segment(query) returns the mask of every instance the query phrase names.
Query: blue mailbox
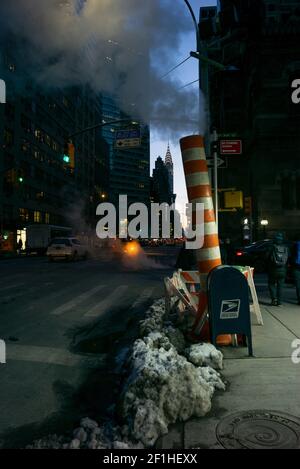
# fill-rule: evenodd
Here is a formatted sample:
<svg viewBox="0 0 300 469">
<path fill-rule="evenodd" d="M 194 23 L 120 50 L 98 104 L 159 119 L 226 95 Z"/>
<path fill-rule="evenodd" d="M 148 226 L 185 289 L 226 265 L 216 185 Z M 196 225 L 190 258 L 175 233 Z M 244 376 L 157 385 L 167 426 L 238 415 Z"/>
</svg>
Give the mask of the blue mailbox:
<svg viewBox="0 0 300 469">
<path fill-rule="evenodd" d="M 249 294 L 248 282 L 243 273 L 234 267 L 226 266 L 220 266 L 212 270 L 208 278 L 208 290 L 209 316 L 211 336 L 211 341 L 215 346 L 218 335 L 225 334 L 241 334 L 247 336 L 247 341 L 249 356 L 253 356 Z"/>
</svg>

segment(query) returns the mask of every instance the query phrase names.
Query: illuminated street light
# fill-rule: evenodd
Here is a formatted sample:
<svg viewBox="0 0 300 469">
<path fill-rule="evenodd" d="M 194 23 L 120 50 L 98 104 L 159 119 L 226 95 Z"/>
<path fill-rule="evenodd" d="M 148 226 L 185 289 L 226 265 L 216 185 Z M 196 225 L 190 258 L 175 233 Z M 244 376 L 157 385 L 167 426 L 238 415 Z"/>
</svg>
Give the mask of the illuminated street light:
<svg viewBox="0 0 300 469">
<path fill-rule="evenodd" d="M 262 226 L 268 226 L 269 222 L 267 219 L 262 219 L 260 223 Z"/>
</svg>

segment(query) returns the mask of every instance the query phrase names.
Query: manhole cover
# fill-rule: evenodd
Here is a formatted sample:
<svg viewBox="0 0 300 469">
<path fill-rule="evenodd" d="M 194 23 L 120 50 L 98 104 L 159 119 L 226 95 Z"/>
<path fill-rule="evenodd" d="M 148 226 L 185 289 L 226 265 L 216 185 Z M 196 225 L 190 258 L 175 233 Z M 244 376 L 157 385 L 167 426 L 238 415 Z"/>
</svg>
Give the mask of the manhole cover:
<svg viewBox="0 0 300 469">
<path fill-rule="evenodd" d="M 264 410 L 252 410 L 254 411 L 241 412 L 230 415 L 220 422 L 217 427 L 217 439 L 224 448 L 229 449 L 300 449 L 300 419 L 284 413 Z"/>
</svg>

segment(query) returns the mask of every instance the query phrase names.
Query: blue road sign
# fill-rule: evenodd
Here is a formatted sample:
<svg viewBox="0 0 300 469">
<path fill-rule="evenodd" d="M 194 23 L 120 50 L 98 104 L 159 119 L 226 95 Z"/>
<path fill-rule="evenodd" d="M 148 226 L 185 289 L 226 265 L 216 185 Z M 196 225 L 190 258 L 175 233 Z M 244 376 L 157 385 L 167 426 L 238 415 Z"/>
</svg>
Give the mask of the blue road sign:
<svg viewBox="0 0 300 469">
<path fill-rule="evenodd" d="M 116 132 L 115 143 L 116 148 L 120 148 L 120 149 L 140 146 L 141 142 L 141 134 L 140 129 L 129 129 L 127 130 L 119 130 Z"/>
<path fill-rule="evenodd" d="M 249 289 L 247 280 L 242 272 L 233 267 L 227 266 L 220 266 L 212 270 L 209 276 L 208 281 L 209 317 L 210 322 L 211 338 L 213 344 L 216 345 L 216 340 L 219 335 L 226 334 L 241 334 L 247 337 L 247 341 L 249 356 L 253 356 L 251 326 L 250 307 L 249 300 Z"/>
<path fill-rule="evenodd" d="M 140 129 L 133 129 L 129 130 L 120 130 L 116 131 L 116 140 L 125 139 L 131 139 L 140 138 Z"/>
</svg>

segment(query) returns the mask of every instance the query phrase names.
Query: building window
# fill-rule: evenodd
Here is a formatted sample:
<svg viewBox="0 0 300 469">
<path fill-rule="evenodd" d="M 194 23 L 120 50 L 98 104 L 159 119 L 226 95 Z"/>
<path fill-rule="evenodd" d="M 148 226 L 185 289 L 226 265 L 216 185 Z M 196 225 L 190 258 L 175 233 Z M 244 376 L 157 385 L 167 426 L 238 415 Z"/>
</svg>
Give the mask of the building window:
<svg viewBox="0 0 300 469">
<path fill-rule="evenodd" d="M 30 147 L 30 143 L 28 141 L 24 140 L 22 140 L 21 149 L 22 151 L 26 153 L 27 152 L 29 151 Z"/>
<path fill-rule="evenodd" d="M 45 194 L 42 190 L 41 192 L 37 192 L 36 195 L 36 199 L 39 200 L 44 199 L 45 195 Z"/>
<path fill-rule="evenodd" d="M 34 211 L 34 222 L 37 223 L 41 223 L 42 219 L 41 212 L 39 211 Z"/>
<path fill-rule="evenodd" d="M 45 222 L 46 224 L 50 224 L 50 214 L 49 213 L 45 213 Z"/>
<path fill-rule="evenodd" d="M 35 130 L 35 135 L 36 139 L 40 142 L 44 142 L 44 134 L 42 130 L 38 129 Z"/>
<path fill-rule="evenodd" d="M 28 209 L 24 208 L 19 208 L 19 218 L 20 220 L 25 222 L 29 221 L 29 213 Z"/>
</svg>

